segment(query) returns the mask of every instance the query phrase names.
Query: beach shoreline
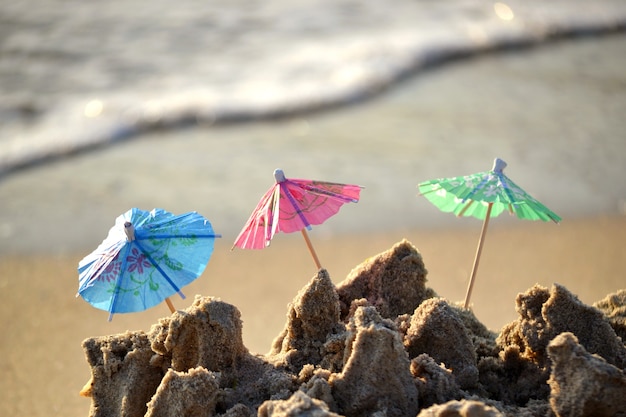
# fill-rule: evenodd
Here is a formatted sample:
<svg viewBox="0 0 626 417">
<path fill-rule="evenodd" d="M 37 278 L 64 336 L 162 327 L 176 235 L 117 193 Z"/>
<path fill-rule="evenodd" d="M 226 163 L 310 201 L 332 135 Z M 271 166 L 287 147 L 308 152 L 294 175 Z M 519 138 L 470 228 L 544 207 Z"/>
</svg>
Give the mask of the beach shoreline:
<svg viewBox="0 0 626 417">
<path fill-rule="evenodd" d="M 288 178 L 304 178 L 365 186 L 359 203 L 343 207 L 340 214 L 314 230 L 320 235 L 332 237 L 348 234 L 391 230 L 457 227 L 461 222 L 440 212 L 417 193 L 417 183 L 435 178 L 457 176 L 487 171 L 497 156 L 508 163 L 505 174 L 550 209 L 565 219 L 626 212 L 626 187 L 619 179 L 626 177 L 626 144 L 619 133 L 624 131 L 623 69 L 626 46 L 623 35 L 553 44 L 531 50 L 485 56 L 441 68 L 407 81 L 376 100 L 333 112 L 277 122 L 261 122 L 221 128 L 198 128 L 154 132 L 144 137 L 20 172 L 0 180 L 0 254 L 57 253 L 70 254 L 99 245 L 117 216 L 133 207 L 148 210 L 159 208 L 178 214 L 194 210 L 208 218 L 225 240 L 234 239 L 262 195 L 273 183 L 272 171 L 281 167 Z"/>
</svg>

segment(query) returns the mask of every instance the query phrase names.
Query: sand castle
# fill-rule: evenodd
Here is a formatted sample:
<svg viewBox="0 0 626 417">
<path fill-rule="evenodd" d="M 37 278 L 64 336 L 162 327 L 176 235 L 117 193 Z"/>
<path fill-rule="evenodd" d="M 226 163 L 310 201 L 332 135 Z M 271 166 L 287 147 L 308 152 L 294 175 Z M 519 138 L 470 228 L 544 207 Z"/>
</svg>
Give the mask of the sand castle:
<svg viewBox="0 0 626 417">
<path fill-rule="evenodd" d="M 262 417 L 297 416 L 310 417 L 403 416 L 626 416 L 626 348 L 622 338 L 626 332 L 626 291 L 621 291 L 589 307 L 560 284 L 549 288 L 535 286 L 516 298 L 518 318 L 496 334 L 480 323 L 470 311 L 442 298 L 426 285 L 427 272 L 420 253 L 406 240 L 358 265 L 341 284 L 334 285 L 327 271 L 322 268 L 298 294 L 288 308 L 286 324 L 266 355 L 251 354 L 242 342 L 242 321 L 237 307 L 215 298 L 197 296 L 192 306 L 160 320 L 150 330 L 86 339 L 83 345 L 93 376 L 80 394 L 91 398 L 90 417 L 188 416 Z"/>
</svg>

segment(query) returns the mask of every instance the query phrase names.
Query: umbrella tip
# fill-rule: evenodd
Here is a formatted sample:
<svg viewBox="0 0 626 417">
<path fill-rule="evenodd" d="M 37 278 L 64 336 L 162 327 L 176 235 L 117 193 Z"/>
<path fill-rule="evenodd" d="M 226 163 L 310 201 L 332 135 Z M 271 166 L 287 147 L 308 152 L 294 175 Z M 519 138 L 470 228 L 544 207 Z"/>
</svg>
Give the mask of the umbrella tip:
<svg viewBox="0 0 626 417">
<path fill-rule="evenodd" d="M 283 182 L 287 179 L 286 178 L 282 169 L 275 169 L 273 174 L 275 179 L 277 183 Z"/>
<path fill-rule="evenodd" d="M 128 241 L 132 241 L 135 240 L 135 231 L 134 227 L 131 222 L 126 221 L 124 224 L 124 231 L 127 237 Z"/>
<path fill-rule="evenodd" d="M 493 171 L 502 173 L 500 172 L 502 172 L 505 167 L 506 169 L 507 164 L 505 161 L 499 158 L 495 158 L 494 163 L 492 170 Z"/>
</svg>

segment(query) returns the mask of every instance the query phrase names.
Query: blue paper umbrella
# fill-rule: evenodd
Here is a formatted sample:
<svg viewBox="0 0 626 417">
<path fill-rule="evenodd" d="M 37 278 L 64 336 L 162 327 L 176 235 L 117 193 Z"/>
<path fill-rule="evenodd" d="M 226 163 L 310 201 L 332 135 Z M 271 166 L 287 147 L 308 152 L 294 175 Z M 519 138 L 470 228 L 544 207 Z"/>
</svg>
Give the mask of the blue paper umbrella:
<svg viewBox="0 0 626 417">
<path fill-rule="evenodd" d="M 210 222 L 196 212 L 175 215 L 161 209 L 155 209 L 149 212 L 133 208 L 117 218 L 107 237 L 96 250 L 79 262 L 79 285 L 78 294 L 95 307 L 109 312 L 109 321 L 114 313 L 126 313 L 143 311 L 160 303 L 165 300 L 171 311 L 176 311 L 168 298 L 177 292 L 184 299 L 181 288 L 190 283 L 202 274 L 213 252 L 215 238 L 222 237 L 214 233 Z"/>
</svg>

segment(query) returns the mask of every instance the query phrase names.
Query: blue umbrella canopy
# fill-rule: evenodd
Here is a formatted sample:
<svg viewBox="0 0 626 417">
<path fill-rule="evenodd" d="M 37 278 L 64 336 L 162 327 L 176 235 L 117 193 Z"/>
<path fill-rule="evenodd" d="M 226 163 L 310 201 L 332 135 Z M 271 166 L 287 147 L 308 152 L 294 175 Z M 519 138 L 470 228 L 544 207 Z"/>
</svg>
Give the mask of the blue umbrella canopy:
<svg viewBox="0 0 626 417">
<path fill-rule="evenodd" d="M 78 294 L 96 308 L 110 312 L 109 321 L 114 313 L 126 313 L 143 311 L 166 300 L 172 312 L 173 308 L 168 298 L 177 293 L 184 298 L 181 288 L 190 283 L 202 274 L 213 252 L 215 239 L 222 236 L 215 234 L 209 221 L 194 211 L 177 216 L 162 209 L 155 209 L 149 212 L 133 208 L 117 218 L 107 237 L 96 250 L 81 260 L 78 267 L 79 277 L 79 285 Z"/>
</svg>

